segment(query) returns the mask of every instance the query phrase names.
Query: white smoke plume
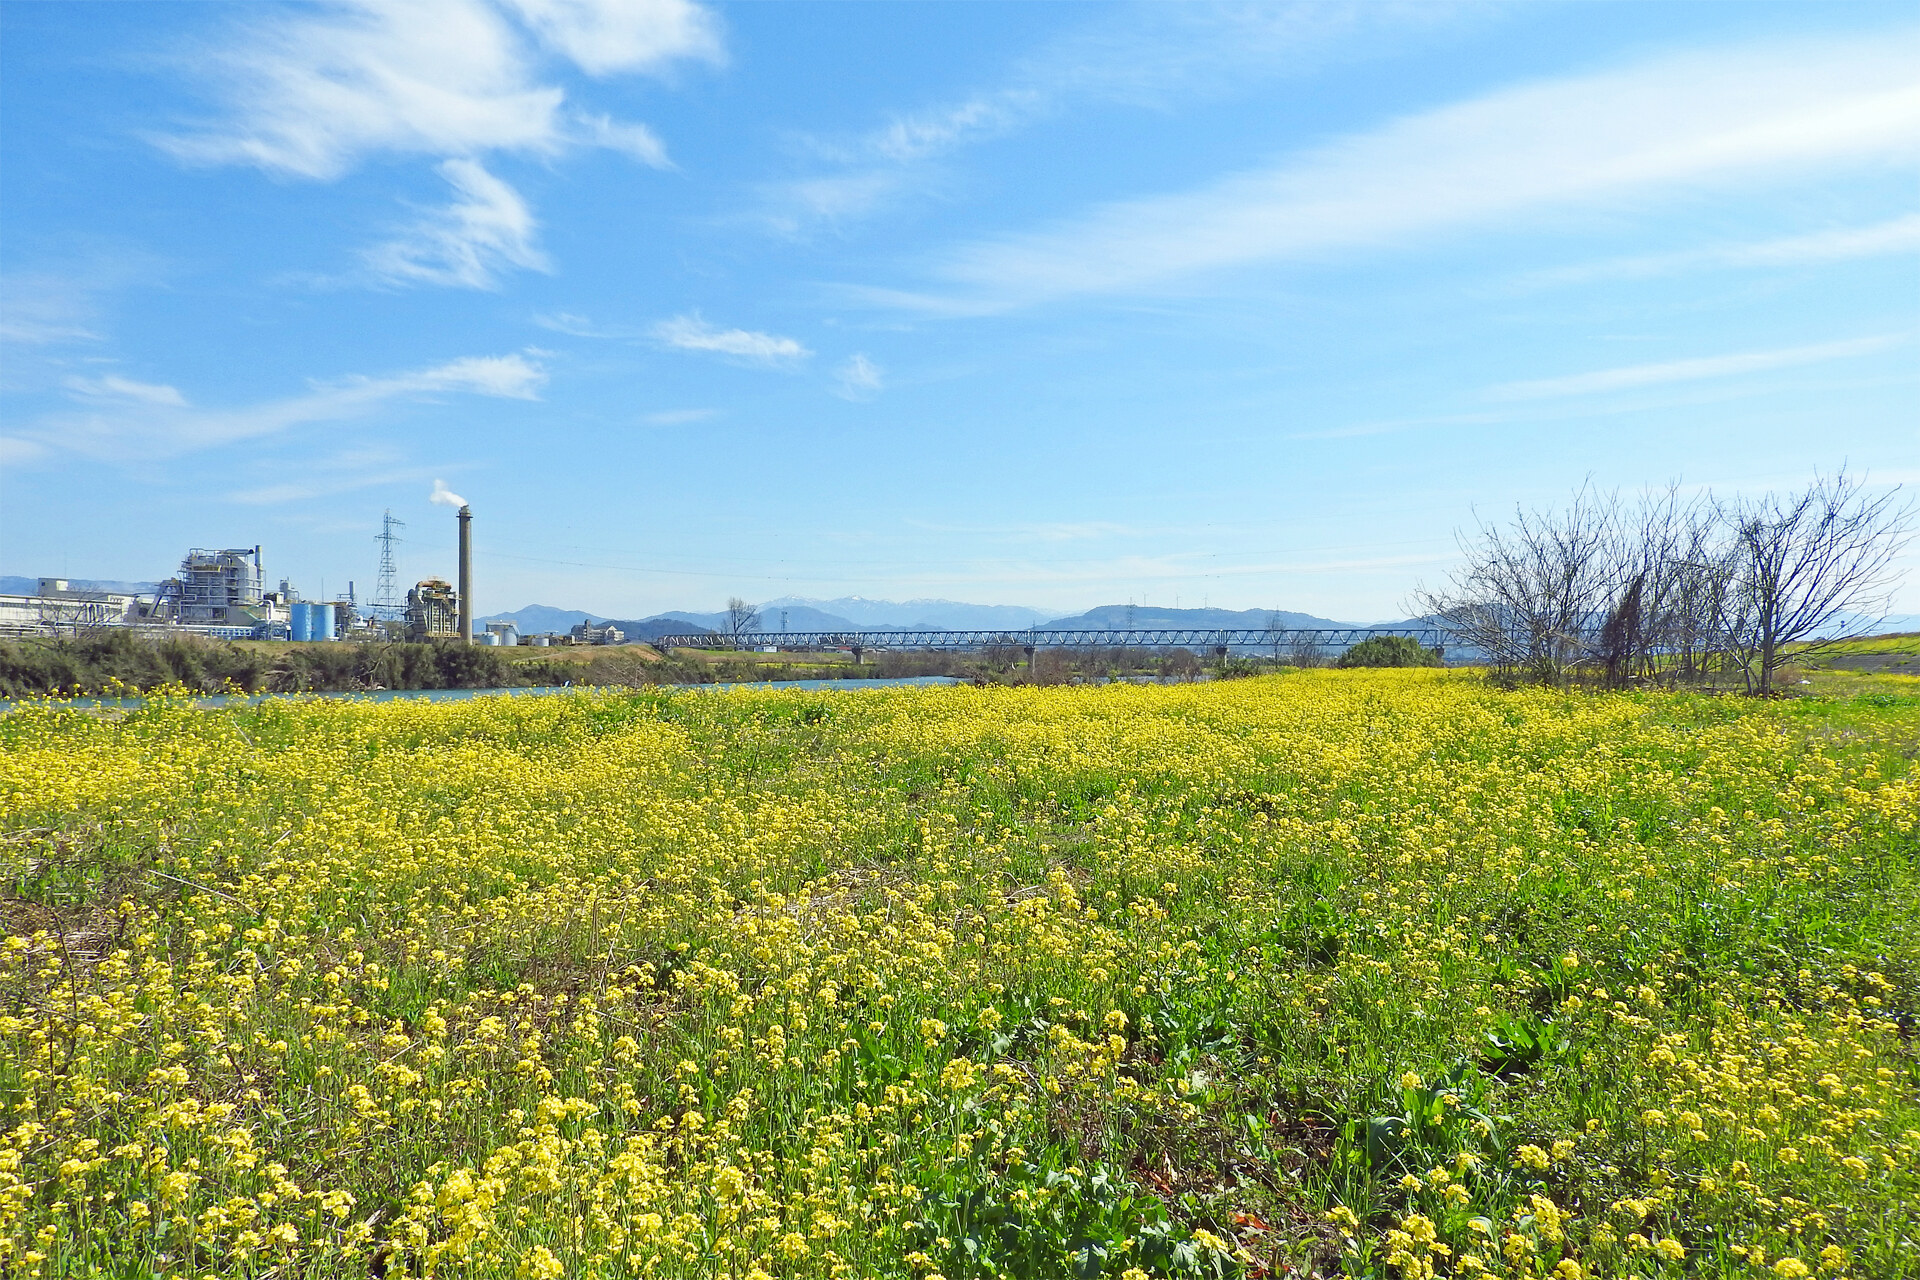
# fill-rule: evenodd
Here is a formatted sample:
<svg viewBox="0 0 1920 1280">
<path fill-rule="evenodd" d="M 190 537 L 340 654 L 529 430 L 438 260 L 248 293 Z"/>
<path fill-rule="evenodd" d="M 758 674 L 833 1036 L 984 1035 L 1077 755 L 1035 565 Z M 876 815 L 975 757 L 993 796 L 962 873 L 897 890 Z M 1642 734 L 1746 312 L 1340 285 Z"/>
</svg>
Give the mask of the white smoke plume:
<svg viewBox="0 0 1920 1280">
<path fill-rule="evenodd" d="M 466 499 L 448 489 L 442 480 L 436 479 L 429 501 L 435 504 L 457 508 L 468 505 Z"/>
</svg>

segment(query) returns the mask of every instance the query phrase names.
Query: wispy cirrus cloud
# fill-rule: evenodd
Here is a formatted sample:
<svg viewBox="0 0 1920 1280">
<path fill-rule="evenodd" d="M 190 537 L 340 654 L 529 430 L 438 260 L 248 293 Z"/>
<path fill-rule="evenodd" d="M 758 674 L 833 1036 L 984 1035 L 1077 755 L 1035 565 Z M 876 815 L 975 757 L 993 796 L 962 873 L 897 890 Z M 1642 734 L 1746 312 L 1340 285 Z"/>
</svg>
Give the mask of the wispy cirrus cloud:
<svg viewBox="0 0 1920 1280">
<path fill-rule="evenodd" d="M 532 318 L 534 323 L 551 331 L 577 337 L 602 340 L 631 340 L 646 337 L 646 331 L 626 326 L 609 326 L 600 324 L 583 315 L 567 312 L 536 313 Z"/>
<path fill-rule="evenodd" d="M 723 64 L 726 58 L 719 20 L 711 11 L 686 0 L 504 0 L 507 7 L 537 34 L 542 43 L 570 59 L 590 75 L 601 77 L 623 72 L 661 74 L 683 60 Z"/>
<path fill-rule="evenodd" d="M 736 362 L 772 368 L 794 368 L 815 354 L 797 339 L 755 330 L 717 326 L 707 321 L 697 310 L 662 320 L 643 328 L 617 324 L 603 324 L 577 313 L 559 312 L 536 314 L 533 321 L 545 328 L 571 336 L 604 341 L 649 343 L 672 349 L 721 356 Z M 879 389 L 880 370 L 861 356 L 855 357 L 863 366 L 856 368 L 851 361 L 835 372 L 843 393 L 869 394 Z M 656 425 L 665 425 L 713 415 L 713 409 L 669 411 L 644 419 Z"/>
<path fill-rule="evenodd" d="M 643 415 L 641 420 L 648 425 L 661 426 L 686 425 L 711 419 L 718 416 L 718 411 L 710 408 L 685 409 L 657 411 Z"/>
<path fill-rule="evenodd" d="M 835 371 L 837 392 L 842 398 L 859 401 L 874 398 L 885 386 L 884 371 L 863 353 L 855 353 Z"/>
<path fill-rule="evenodd" d="M 934 261 L 930 289 L 851 291 L 881 305 L 960 313 L 988 313 L 1070 297 L 1137 292 L 1256 263 L 1323 260 L 1333 254 L 1396 248 L 1437 236 L 1666 193 L 1780 180 L 1845 165 L 1912 165 L 1920 137 L 1920 33 L 1911 28 L 1864 38 L 1749 46 L 1658 57 L 1614 70 L 1538 81 L 1418 114 L 1187 191 L 1112 203 L 1037 231 L 962 244 Z"/>
<path fill-rule="evenodd" d="M 1900 335 L 1882 335 L 1794 347 L 1639 364 L 1559 377 L 1506 383 L 1489 389 L 1488 398 L 1503 401 L 1531 400 L 1608 393 L 1661 385 L 1729 377 L 1802 366 L 1878 353 L 1910 340 Z"/>
<path fill-rule="evenodd" d="M 432 468 L 406 465 L 402 454 L 386 445 L 343 450 L 299 460 L 296 479 L 283 478 L 290 469 L 284 461 L 258 464 L 262 474 L 273 477 L 226 491 L 222 496 L 226 501 L 245 506 L 280 506 L 383 486 L 420 482 L 432 475 Z"/>
<path fill-rule="evenodd" d="M 506 0 L 506 12 L 481 0 L 352 0 L 309 8 L 255 8 L 186 61 L 219 105 L 213 116 L 152 135 L 155 144 L 186 163 L 244 164 L 289 177 L 332 182 L 376 154 L 436 157 L 459 198 L 414 230 L 410 239 L 367 252 L 378 277 L 388 281 L 488 288 L 501 267 L 537 268 L 545 263 L 532 244 L 537 225 L 517 192 L 479 164 L 487 153 L 551 157 L 583 146 L 611 149 L 655 167 L 669 167 L 665 145 L 648 127 L 568 105 L 566 90 L 541 72 L 539 50 L 555 52 L 590 74 L 661 73 L 679 62 L 723 60 L 718 24 L 709 11 L 687 0 Z"/>
<path fill-rule="evenodd" d="M 537 243 L 537 223 L 520 194 L 474 161 L 456 158 L 438 165 L 438 171 L 454 190 L 455 198 L 448 206 L 426 212 L 397 238 L 364 251 L 366 267 L 383 280 L 399 283 L 426 283 L 488 289 L 496 287 L 500 274 L 509 267 L 546 271 L 550 264 Z"/>
<path fill-rule="evenodd" d="M 688 313 L 659 322 L 651 330 L 652 337 L 669 348 L 722 355 L 751 363 L 769 366 L 785 366 L 797 364 L 814 354 L 796 339 L 738 328 L 724 329 L 709 324 L 697 313 Z"/>
<path fill-rule="evenodd" d="M 197 406 L 174 386 L 141 382 L 113 375 L 68 381 L 72 409 L 53 412 L 5 437 L 0 446 L 24 461 L 66 452 L 112 461 L 166 457 L 279 433 L 298 427 L 363 418 L 401 400 L 444 393 L 526 400 L 536 400 L 547 376 L 543 367 L 518 352 L 502 356 L 463 357 L 437 366 L 378 377 L 350 376 L 314 384 L 306 393 L 250 405 L 223 408 Z"/>
<path fill-rule="evenodd" d="M 163 407 L 186 408 L 186 401 L 178 389 L 170 385 L 145 383 L 111 374 L 96 378 L 72 377 L 65 380 L 65 387 L 79 399 L 100 402 L 128 402 Z"/>
<path fill-rule="evenodd" d="M 43 260 L 31 269 L 9 271 L 0 277 L 0 342 L 28 346 L 48 346 L 99 341 L 104 297 L 131 286 L 160 284 L 172 274 L 170 265 L 146 251 L 124 246 L 98 246 L 89 251 L 63 259 Z"/>
<path fill-rule="evenodd" d="M 99 335 L 93 326 L 94 308 L 87 292 L 49 274 L 36 273 L 6 279 L 0 293 L 0 342 L 36 346 L 97 340 Z"/>
<path fill-rule="evenodd" d="M 1920 253 L 1920 213 L 1863 226 L 1834 228 L 1797 235 L 1654 254 L 1621 257 L 1593 263 L 1536 271 L 1522 278 L 1520 285 L 1536 287 L 1588 283 L 1596 280 L 1650 278 L 1703 269 L 1807 266 L 1864 258 Z"/>
<path fill-rule="evenodd" d="M 581 144 L 611 141 L 629 151 L 633 142 L 606 117 L 568 110 L 565 89 L 543 77 L 524 31 L 483 0 L 408 0 L 399 4 L 358 0 L 303 9 L 253 10 L 210 47 L 195 51 L 193 65 L 223 109 L 214 117 L 155 135 L 155 143 L 186 162 L 247 164 L 285 175 L 320 180 L 338 179 L 371 154 L 470 155 L 493 151 L 551 155 Z M 720 61 L 717 27 L 707 10 L 683 0 L 517 0 L 509 6 L 536 38 L 593 74 L 659 71 L 680 60 Z"/>
<path fill-rule="evenodd" d="M 941 162 L 961 150 L 1021 131 L 1077 105 L 1124 103 L 1158 109 L 1177 99 L 1214 96 L 1254 80 L 1301 74 L 1335 58 L 1373 56 L 1435 30 L 1460 26 L 1513 8 L 1503 0 L 1277 0 L 1263 4 L 1170 4 L 1122 6 L 1076 27 L 1010 65 L 1001 83 L 950 99 L 896 112 L 867 131 L 839 136 L 801 135 L 796 146 L 814 171 L 761 185 L 756 222 L 784 236 L 862 218 L 945 184 Z"/>
</svg>

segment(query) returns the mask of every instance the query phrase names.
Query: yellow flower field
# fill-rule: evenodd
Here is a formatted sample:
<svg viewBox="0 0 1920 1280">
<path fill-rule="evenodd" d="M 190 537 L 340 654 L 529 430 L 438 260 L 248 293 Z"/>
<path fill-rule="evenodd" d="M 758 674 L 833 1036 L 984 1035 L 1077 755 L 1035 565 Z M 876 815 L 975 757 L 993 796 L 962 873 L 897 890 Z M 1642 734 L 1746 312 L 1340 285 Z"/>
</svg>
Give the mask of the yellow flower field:
<svg viewBox="0 0 1920 1280">
<path fill-rule="evenodd" d="M 0 1047 L 0 1274 L 12 1276 L 1210 1276 L 1920 1276 L 1920 828 L 1920 697 L 1762 705 L 1728 699 L 1500 692 L 1458 672 L 1318 672 L 1177 687 L 678 692 L 381 704 L 288 700 L 217 712 L 161 699 L 126 715 L 31 703 L 0 717 Z"/>
</svg>

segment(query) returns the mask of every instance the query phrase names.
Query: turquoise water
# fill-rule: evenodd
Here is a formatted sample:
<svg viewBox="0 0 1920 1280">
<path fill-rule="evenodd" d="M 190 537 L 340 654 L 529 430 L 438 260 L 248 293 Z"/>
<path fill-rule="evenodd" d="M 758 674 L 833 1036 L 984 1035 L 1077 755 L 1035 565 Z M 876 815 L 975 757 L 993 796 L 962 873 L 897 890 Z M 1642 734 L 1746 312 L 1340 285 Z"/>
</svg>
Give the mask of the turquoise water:
<svg viewBox="0 0 1920 1280">
<path fill-rule="evenodd" d="M 409 700 L 445 702 L 484 697 L 545 696 L 595 691 L 620 692 L 617 686 L 544 686 L 515 688 L 362 691 L 287 694 L 211 695 L 191 699 L 194 706 L 210 709 L 238 705 L 254 705 L 273 698 L 293 698 L 382 702 Z M 826 679 L 647 686 L 651 690 L 713 690 L 746 689 L 831 690 L 957 684 L 960 680 L 946 676 L 919 676 L 913 677 L 858 679 Z M 147 701 L 142 696 L 119 698 L 79 698 L 60 701 L 62 706 L 78 708 L 138 708 Z M 17 705 L 12 700 L 0 700 L 0 714 Z"/>
</svg>

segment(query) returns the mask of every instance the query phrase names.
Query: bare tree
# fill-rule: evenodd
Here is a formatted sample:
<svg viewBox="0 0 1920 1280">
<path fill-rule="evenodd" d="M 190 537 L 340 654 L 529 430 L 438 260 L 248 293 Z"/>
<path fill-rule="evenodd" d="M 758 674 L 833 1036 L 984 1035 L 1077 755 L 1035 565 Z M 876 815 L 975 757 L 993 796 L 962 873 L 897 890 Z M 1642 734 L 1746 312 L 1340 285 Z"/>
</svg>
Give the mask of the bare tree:
<svg viewBox="0 0 1920 1280">
<path fill-rule="evenodd" d="M 1459 643 L 1485 652 L 1496 667 L 1549 686 L 1564 683 L 1574 666 L 1593 656 L 1595 633 L 1614 607 L 1620 574 L 1618 498 L 1583 487 L 1564 510 L 1528 511 L 1519 507 L 1508 530 L 1481 521 L 1475 538 L 1460 540 L 1465 561 L 1449 585 L 1432 591 L 1420 587 L 1414 594 L 1416 605 Z"/>
<path fill-rule="evenodd" d="M 1752 693 L 1768 695 L 1792 645 L 1805 654 L 1839 641 L 1864 614 L 1876 617 L 1884 609 L 1897 574 L 1894 563 L 1910 537 L 1914 511 L 1912 503 L 1899 501 L 1899 486 L 1874 497 L 1861 479 L 1848 476 L 1843 469 L 1832 476 L 1816 478 L 1803 492 L 1781 496 L 1771 494 L 1737 503 L 1731 512 L 1739 614 L 1735 645 Z"/>
<path fill-rule="evenodd" d="M 1306 632 L 1295 632 L 1289 642 L 1287 648 L 1288 661 L 1293 667 L 1305 669 L 1316 668 L 1325 664 L 1327 655 L 1313 634 Z"/>
<path fill-rule="evenodd" d="M 730 636 L 737 637 L 760 630 L 760 617 L 759 610 L 738 596 L 729 598 L 725 612 L 725 619 Z"/>
<path fill-rule="evenodd" d="M 1639 674 L 1692 681 L 1726 658 L 1737 620 L 1736 598 L 1733 591 L 1734 563 L 1728 543 L 1724 511 L 1718 501 L 1705 492 L 1683 505 L 1674 484 L 1643 499 L 1630 562 L 1635 572 L 1644 573 L 1642 651 L 1638 664 Z"/>
<path fill-rule="evenodd" d="M 1684 501 L 1677 483 L 1645 493 L 1631 507 L 1621 506 L 1612 541 L 1611 602 L 1591 643 L 1591 659 L 1604 671 L 1606 685 L 1621 689 L 1636 679 L 1667 677 L 1692 679 L 1712 655 L 1725 653 L 1727 632 L 1725 621 L 1730 566 L 1722 509 L 1709 493 Z"/>
</svg>

